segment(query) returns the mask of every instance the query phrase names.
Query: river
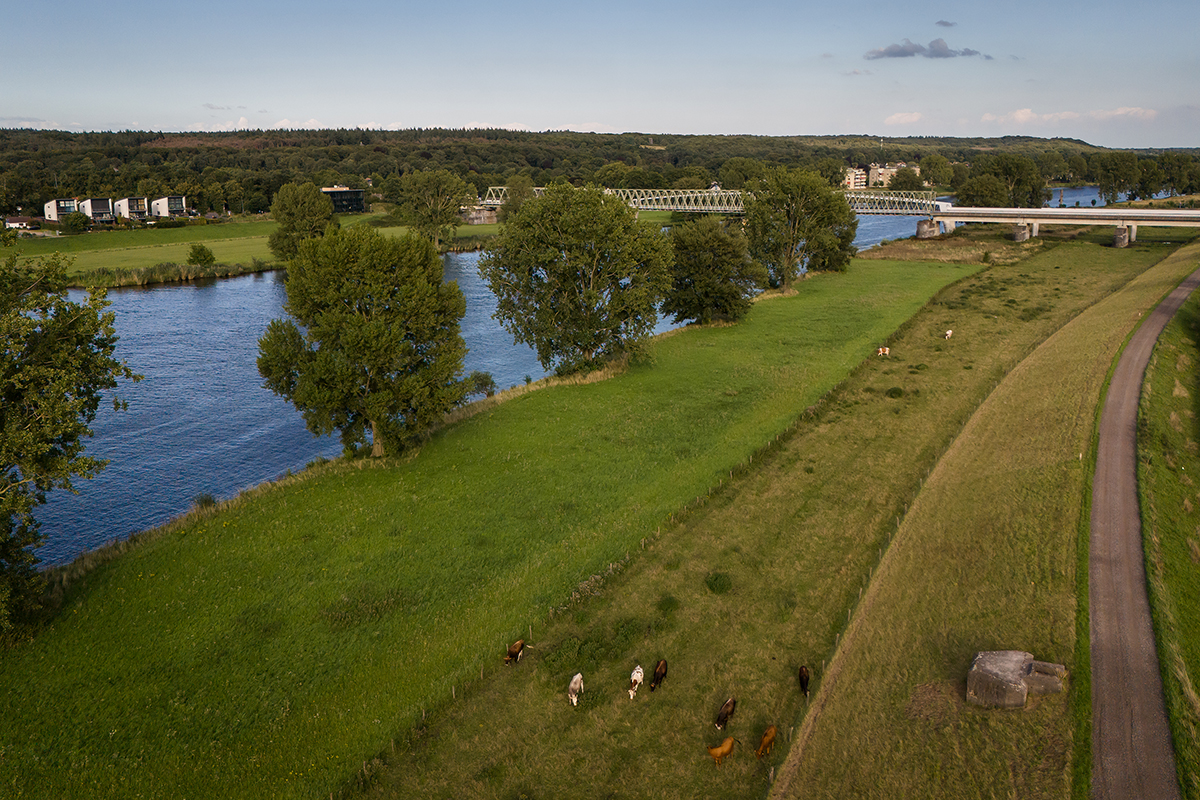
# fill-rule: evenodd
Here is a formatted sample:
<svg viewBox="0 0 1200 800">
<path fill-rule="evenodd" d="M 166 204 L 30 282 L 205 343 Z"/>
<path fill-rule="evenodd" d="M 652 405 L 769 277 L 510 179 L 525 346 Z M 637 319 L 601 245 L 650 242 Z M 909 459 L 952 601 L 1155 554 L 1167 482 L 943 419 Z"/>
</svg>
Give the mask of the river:
<svg viewBox="0 0 1200 800">
<path fill-rule="evenodd" d="M 110 403 L 103 403 L 92 427 L 96 434 L 87 447 L 89 455 L 110 459 L 109 467 L 93 480 L 77 480 L 77 496 L 57 489 L 36 513 L 47 541 L 38 553 L 44 565 L 62 564 L 105 543 L 160 524 L 188 510 L 201 493 L 225 500 L 248 488 L 302 467 L 317 458 L 340 455 L 341 445 L 335 437 L 313 437 L 294 408 L 262 387 L 256 364 L 257 342 L 270 320 L 282 316 L 285 291 L 282 272 L 108 292 L 120 338 L 116 355 L 145 377 L 140 383 L 121 385 L 116 394 L 129 403 L 126 411 L 114 413 Z M 478 253 L 450 254 L 445 259 L 445 279 L 457 281 L 467 301 L 461 328 L 468 350 L 464 370 L 490 372 L 500 389 L 545 376 L 532 348 L 516 344 L 492 317 L 496 300 L 477 274 Z M 860 217 L 857 244 L 860 248 L 915 234 L 915 217 Z M 657 330 L 672 327 L 664 320 Z"/>
</svg>

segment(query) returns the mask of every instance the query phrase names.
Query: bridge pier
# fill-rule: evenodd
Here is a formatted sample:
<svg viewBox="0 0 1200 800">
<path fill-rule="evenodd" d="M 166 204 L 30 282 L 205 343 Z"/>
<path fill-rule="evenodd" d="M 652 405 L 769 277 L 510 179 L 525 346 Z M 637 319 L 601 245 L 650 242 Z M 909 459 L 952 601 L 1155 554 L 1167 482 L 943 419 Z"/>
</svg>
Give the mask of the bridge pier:
<svg viewBox="0 0 1200 800">
<path fill-rule="evenodd" d="M 1113 246 L 1116 248 L 1122 248 L 1127 247 L 1130 241 L 1130 232 L 1128 226 L 1118 226 L 1115 233 Z"/>
<path fill-rule="evenodd" d="M 939 235 L 938 223 L 934 220 L 930 219 L 920 219 L 917 223 L 917 228 L 916 235 L 917 239 L 924 239 L 933 238 Z"/>
<path fill-rule="evenodd" d="M 1013 226 L 1013 238 L 1015 242 L 1022 242 L 1027 241 L 1030 237 L 1030 226 L 1025 223 L 1018 223 Z"/>
</svg>

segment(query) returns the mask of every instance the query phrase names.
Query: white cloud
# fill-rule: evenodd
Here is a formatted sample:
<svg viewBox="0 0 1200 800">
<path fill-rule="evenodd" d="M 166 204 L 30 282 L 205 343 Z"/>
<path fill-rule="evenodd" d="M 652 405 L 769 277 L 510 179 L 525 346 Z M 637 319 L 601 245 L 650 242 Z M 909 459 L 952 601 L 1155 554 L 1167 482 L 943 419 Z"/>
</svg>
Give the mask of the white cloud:
<svg viewBox="0 0 1200 800">
<path fill-rule="evenodd" d="M 320 129 L 323 127 L 319 121 L 315 119 L 311 119 L 305 122 L 295 122 L 288 119 L 284 119 L 275 123 L 272 127 L 276 129 Z"/>
<path fill-rule="evenodd" d="M 922 119 L 922 114 L 918 112 L 898 112 L 885 119 L 884 124 L 889 126 L 898 125 L 903 125 L 916 123 Z"/>
<path fill-rule="evenodd" d="M 1110 110 L 1096 110 L 1084 113 L 1068 111 L 1040 114 L 1028 108 L 1015 110 L 1003 115 L 987 113 L 982 116 L 982 121 L 988 123 L 1027 125 L 1052 124 L 1075 121 L 1085 117 L 1102 121 L 1120 119 L 1150 121 L 1156 119 L 1157 111 L 1138 107 L 1124 107 Z"/>
<path fill-rule="evenodd" d="M 1095 119 L 1106 120 L 1117 118 L 1137 119 L 1138 120 L 1149 121 L 1154 120 L 1157 116 L 1157 111 L 1150 109 L 1145 109 L 1138 107 L 1121 107 L 1121 108 L 1110 110 L 1101 110 L 1089 112 L 1089 116 Z"/>
</svg>

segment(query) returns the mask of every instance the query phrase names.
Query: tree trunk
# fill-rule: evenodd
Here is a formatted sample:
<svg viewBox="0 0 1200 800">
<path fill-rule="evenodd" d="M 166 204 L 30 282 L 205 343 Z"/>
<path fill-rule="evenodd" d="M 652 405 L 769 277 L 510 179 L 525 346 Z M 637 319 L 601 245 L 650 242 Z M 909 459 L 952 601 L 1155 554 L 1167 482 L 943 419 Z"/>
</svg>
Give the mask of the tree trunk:
<svg viewBox="0 0 1200 800">
<path fill-rule="evenodd" d="M 372 457 L 381 457 L 385 455 L 383 443 L 379 433 L 378 425 L 374 420 L 371 424 L 373 445 L 371 453 Z"/>
</svg>

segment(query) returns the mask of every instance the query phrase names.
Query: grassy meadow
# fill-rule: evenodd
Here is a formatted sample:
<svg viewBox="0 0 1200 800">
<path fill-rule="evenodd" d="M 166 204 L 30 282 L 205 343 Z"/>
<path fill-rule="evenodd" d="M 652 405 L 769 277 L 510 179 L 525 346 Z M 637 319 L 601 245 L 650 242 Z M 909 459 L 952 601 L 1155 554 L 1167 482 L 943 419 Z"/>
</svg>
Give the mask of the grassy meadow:
<svg viewBox="0 0 1200 800">
<path fill-rule="evenodd" d="M 863 262 L 847 273 L 804 281 L 795 295 L 759 302 L 743 324 L 683 331 L 656 341 L 649 360 L 608 381 L 531 391 L 444 429 L 410 458 L 377 463 L 332 463 L 168 526 L 70 583 L 56 618 L 37 637 L 0 655 L 0 786 L 11 797 L 311 797 L 350 787 L 420 726 L 427 713 L 456 707 L 454 700 L 499 671 L 505 644 L 532 631 L 537 654 L 545 618 L 650 547 L 663 523 L 727 479 L 849 373 L 939 289 L 978 268 L 942 263 Z"/>
<path fill-rule="evenodd" d="M 1103 236 L 1084 234 L 1066 243 L 1043 242 L 1031 259 L 968 276 L 943 291 L 888 339 L 890 359 L 869 358 L 747 470 L 651 539 L 628 567 L 533 631 L 534 647 L 523 662 L 472 686 L 384 757 L 365 794 L 382 797 L 762 797 L 773 783 L 778 797 L 937 797 L 1062 794 L 1070 789 L 1076 719 L 1065 696 L 1024 715 L 979 715 L 968 728 L 954 727 L 963 705 L 958 685 L 975 650 L 996 645 L 1015 629 L 1039 656 L 1075 665 L 1075 568 L 1079 496 L 1060 496 L 1085 476 L 1088 444 L 1077 425 L 1091 426 L 1094 398 L 1071 396 L 1056 418 L 1039 422 L 1033 431 L 1061 437 L 1054 422 L 1074 428 L 1063 440 L 1080 449 L 1070 460 L 1055 452 L 1056 483 L 1046 487 L 1013 481 L 956 484 L 955 509 L 967 509 L 986 491 L 996 490 L 995 507 L 1017 509 L 1016 528 L 1050 508 L 1066 529 L 1051 549 L 1028 535 L 1008 543 L 1009 566 L 990 587 L 992 561 L 975 544 L 980 533 L 993 542 L 1007 527 L 1003 519 L 957 526 L 911 558 L 909 508 L 929 474 L 994 389 L 1044 341 L 1165 257 L 1184 236 L 1114 251 Z M 659 657 L 672 665 L 662 690 L 630 700 L 623 690 L 634 665 L 650 670 Z M 907 616 L 874 617 L 875 569 L 884 560 L 883 582 L 902 595 Z M 847 658 L 881 657 L 886 668 L 838 678 L 825 698 L 826 669 L 844 676 Z M 1095 357 L 1080 371 L 1070 359 L 1055 363 L 1065 387 L 1087 385 L 1096 378 Z M 729 734 L 739 739 L 733 756 L 717 770 L 704 751 Z M 729 695 L 738 698 L 738 711 L 724 734 L 711 727 L 718 707 Z M 761 732 L 772 723 L 781 731 L 773 753 L 759 762 L 752 756 Z M 577 709 L 566 703 L 566 686 L 576 670 L 584 673 L 585 693 Z M 1015 591 L 1019 600 L 996 619 L 984 600 Z M 815 673 L 809 702 L 797 692 L 796 671 L 804 663 Z M 1002 452 L 1014 429 L 1002 428 L 985 433 Z M 946 601 L 976 588 L 981 599 L 957 606 Z M 855 712 L 843 716 L 837 700 L 845 693 Z M 1016 758 L 1033 731 L 1036 752 Z M 1037 455 L 1022 469 L 1051 471 Z M 1013 462 L 1031 456 L 1023 437 Z M 797 736 L 809 743 L 787 760 Z M 823 705 L 827 710 L 808 723 L 807 712 Z M 1023 405 L 1010 393 L 1005 409 Z M 853 641 L 841 646 L 850 620 Z"/>
<path fill-rule="evenodd" d="M 1197 420 L 1197 399 L 1200 395 L 1200 298 L 1193 295 L 1163 332 L 1147 370 L 1139 417 L 1139 484 L 1148 580 L 1151 587 L 1151 604 L 1180 781 L 1184 798 L 1200 799 L 1200 703 L 1196 683 L 1200 675 L 1200 584 L 1200 491 L 1193 476 L 1200 476 L 1200 431 Z"/>
</svg>

